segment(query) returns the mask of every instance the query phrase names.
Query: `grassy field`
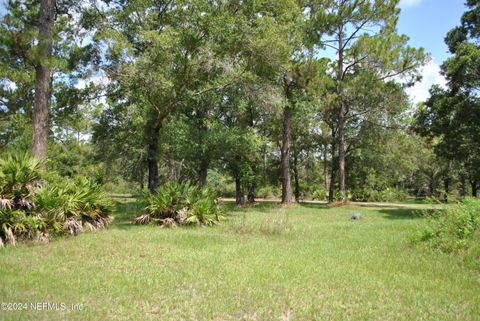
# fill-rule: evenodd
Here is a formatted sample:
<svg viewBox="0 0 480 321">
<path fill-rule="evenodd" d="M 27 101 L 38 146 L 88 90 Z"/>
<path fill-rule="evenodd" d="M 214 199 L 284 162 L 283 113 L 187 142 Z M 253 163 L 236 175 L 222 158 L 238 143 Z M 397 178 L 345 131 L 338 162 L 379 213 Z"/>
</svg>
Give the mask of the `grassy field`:
<svg viewBox="0 0 480 321">
<path fill-rule="evenodd" d="M 119 203 L 115 224 L 107 231 L 82 235 L 78 237 L 56 240 L 47 245 L 21 245 L 0 250 L 0 301 L 6 303 L 28 303 L 25 311 L 6 311 L 3 304 L 0 313 L 0 320 L 381 320 L 480 320 L 480 275 L 462 264 L 460 258 L 439 253 L 423 247 L 410 245 L 408 240 L 413 231 L 425 222 L 410 208 L 381 207 L 369 208 L 328 208 L 324 205 L 310 204 L 284 210 L 266 202 L 245 210 L 227 206 L 226 222 L 211 228 L 190 228 L 162 229 L 158 227 L 132 225 L 129 220 L 137 210 L 134 203 Z M 30 303 L 66 303 L 57 311 L 41 305 L 42 311 L 34 310 Z M 350 221 L 352 211 L 362 212 L 363 220 Z M 82 304 L 73 310 L 71 304 Z"/>
</svg>

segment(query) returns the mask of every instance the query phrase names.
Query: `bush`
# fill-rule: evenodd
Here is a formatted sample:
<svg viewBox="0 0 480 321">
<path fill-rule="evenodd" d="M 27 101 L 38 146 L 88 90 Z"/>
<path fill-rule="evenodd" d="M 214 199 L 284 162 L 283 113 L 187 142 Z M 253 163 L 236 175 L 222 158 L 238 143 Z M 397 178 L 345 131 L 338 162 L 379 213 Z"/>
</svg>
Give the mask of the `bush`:
<svg viewBox="0 0 480 321">
<path fill-rule="evenodd" d="M 281 190 L 279 187 L 270 185 L 266 185 L 268 186 L 264 186 L 258 189 L 257 195 L 262 198 L 273 198 L 280 197 L 281 195 Z"/>
<path fill-rule="evenodd" d="M 40 189 L 36 195 L 35 201 L 41 216 L 45 218 L 50 224 L 63 223 L 63 229 L 73 235 L 81 233 L 84 229 L 93 230 L 106 228 L 112 221 L 110 214 L 113 209 L 113 203 L 99 185 L 85 178 L 80 177 L 75 179 L 67 179 L 63 178 L 47 184 L 44 188 Z M 56 225 L 54 230 L 63 230 Z"/>
<path fill-rule="evenodd" d="M 147 193 L 145 199 L 146 205 L 143 213 L 135 218 L 135 222 L 141 224 L 146 224 L 154 222 L 166 227 L 180 225 L 192 224 L 205 225 L 212 225 L 219 221 L 221 212 L 217 204 L 215 195 L 210 189 L 202 189 L 194 185 L 188 184 L 179 184 L 174 182 L 170 182 L 158 188 L 156 194 Z"/>
<path fill-rule="evenodd" d="M 215 170 L 208 170 L 208 177 L 207 182 L 205 187 L 206 187 L 217 195 L 223 197 L 230 198 L 235 197 L 235 184 L 230 177 L 223 174 Z"/>
<path fill-rule="evenodd" d="M 71 179 L 50 177 L 46 179 L 40 168 L 41 162 L 25 154 L 8 154 L 0 160 L 0 246 L 6 243 L 15 244 L 18 239 L 32 239 L 47 242 L 50 234 L 69 232 L 74 235 L 82 232 L 84 228 L 91 229 L 106 228 L 112 219 L 109 214 L 112 209 L 112 204 L 103 192 L 100 187 L 86 179 Z"/>
<path fill-rule="evenodd" d="M 312 198 L 312 200 L 327 200 L 328 196 L 328 194 L 326 190 L 324 189 L 316 189 L 318 190 L 314 190 L 311 196 Z"/>
<path fill-rule="evenodd" d="M 414 241 L 420 241 L 429 242 L 433 247 L 445 252 L 449 253 L 468 248 L 471 243 L 470 241 L 475 233 L 479 233 L 480 219 L 480 200 L 476 199 L 465 199 L 462 203 L 449 207 L 443 209 L 438 211 L 434 214 L 430 211 L 423 213 L 429 217 L 429 224 L 423 231 L 414 237 Z"/>
</svg>

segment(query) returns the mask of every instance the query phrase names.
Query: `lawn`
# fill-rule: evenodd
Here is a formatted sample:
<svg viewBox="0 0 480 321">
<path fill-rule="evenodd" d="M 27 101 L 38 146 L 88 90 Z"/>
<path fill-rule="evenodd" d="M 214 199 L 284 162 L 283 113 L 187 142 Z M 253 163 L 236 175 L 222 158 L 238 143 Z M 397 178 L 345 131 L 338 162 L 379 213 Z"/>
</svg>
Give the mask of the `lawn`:
<svg viewBox="0 0 480 321">
<path fill-rule="evenodd" d="M 337 320 L 480 320 L 480 276 L 477 271 L 466 267 L 459 257 L 446 255 L 421 246 L 410 246 L 409 236 L 425 222 L 412 209 L 389 207 L 330 208 L 320 204 L 308 204 L 287 209 L 266 203 L 242 210 L 226 204 L 226 220 L 216 227 L 164 229 L 153 226 L 137 226 L 130 223 L 131 216 L 138 211 L 134 202 L 119 203 L 115 222 L 109 230 L 53 241 L 47 245 L 21 245 L 0 250 L 0 296 L 3 303 L 28 303 L 24 311 L 0 311 L 0 320 Z M 57 310 L 40 305 L 44 310 L 34 310 L 30 303 L 45 303 L 66 304 Z M 358 221 L 350 220 L 350 213 L 360 211 L 364 219 Z M 71 304 L 79 304 L 73 310 Z"/>
</svg>

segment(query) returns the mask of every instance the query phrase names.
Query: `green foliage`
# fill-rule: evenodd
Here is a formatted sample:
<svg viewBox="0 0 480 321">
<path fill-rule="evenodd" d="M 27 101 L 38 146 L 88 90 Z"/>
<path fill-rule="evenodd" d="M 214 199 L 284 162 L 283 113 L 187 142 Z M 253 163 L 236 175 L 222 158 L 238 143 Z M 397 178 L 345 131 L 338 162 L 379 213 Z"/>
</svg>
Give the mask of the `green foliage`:
<svg viewBox="0 0 480 321">
<path fill-rule="evenodd" d="M 277 186 L 269 185 L 265 186 L 264 186 L 258 189 L 257 196 L 264 198 L 276 198 L 281 196 L 281 188 Z"/>
<path fill-rule="evenodd" d="M 41 162 L 31 157 L 27 154 L 23 154 L 17 153 L 15 154 L 8 154 L 1 158 L 0 159 L 0 195 L 1 203 L 5 204 L 4 209 L 8 206 L 10 208 L 16 208 L 29 207 L 29 203 L 41 177 L 40 166 Z"/>
<path fill-rule="evenodd" d="M 223 197 L 231 198 L 229 197 L 235 197 L 235 185 L 232 181 L 228 175 L 223 174 L 218 171 L 212 170 L 208 170 L 208 178 L 207 182 L 206 187 L 217 195 Z"/>
<path fill-rule="evenodd" d="M 424 214 L 429 216 L 429 224 L 422 232 L 414 237 L 414 241 L 424 241 L 430 243 L 433 247 L 445 252 L 449 253 L 467 249 L 472 246 L 478 248 L 478 243 L 472 241 L 473 236 L 479 233 L 480 219 L 480 200 L 471 198 L 467 198 L 462 202 L 434 213 L 430 211 Z"/>
<path fill-rule="evenodd" d="M 87 178 L 82 178 L 68 179 L 57 177 L 37 192 L 35 200 L 38 210 L 45 219 L 53 226 L 58 228 L 58 223 L 63 222 L 63 228 L 73 235 L 80 233 L 85 229 L 92 230 L 106 228 L 112 220 L 110 214 L 113 209 L 113 204 L 101 187 Z"/>
<path fill-rule="evenodd" d="M 416 113 L 414 127 L 416 131 L 430 140 L 435 148 L 436 155 L 440 158 L 445 158 L 460 165 L 463 176 L 467 176 L 472 185 L 472 196 L 476 196 L 476 191 L 480 177 L 480 150 L 478 142 L 480 138 L 480 98 L 479 94 L 480 84 L 478 74 L 480 67 L 480 48 L 479 44 L 480 34 L 480 14 L 478 1 L 472 0 L 465 3 L 468 9 L 462 16 L 461 25 L 454 28 L 447 34 L 445 41 L 453 55 L 442 64 L 441 69 L 448 82 L 448 87 L 444 89 L 434 85 L 430 90 L 430 97 L 425 104 L 420 106 Z"/>
<path fill-rule="evenodd" d="M 146 205 L 143 214 L 135 218 L 135 223 L 146 224 L 152 222 L 156 222 L 163 226 L 171 226 L 191 224 L 204 225 L 212 225 L 217 223 L 221 217 L 221 212 L 217 204 L 215 194 L 209 189 L 202 189 L 189 183 L 181 184 L 174 182 L 168 182 L 157 189 L 155 194 L 148 193 L 145 198 Z"/>
<path fill-rule="evenodd" d="M 112 219 L 110 215 L 113 208 L 112 204 L 100 186 L 85 178 L 70 179 L 40 172 L 40 166 L 41 162 L 31 157 L 27 154 L 9 154 L 0 159 L 0 234 L 1 244 L 5 242 L 15 244 L 17 239 L 34 239 L 42 241 L 48 241 L 49 233 L 60 233 L 66 230 L 72 234 L 78 234 L 85 229 L 92 230 L 102 228 L 106 228 Z"/>
<path fill-rule="evenodd" d="M 328 192 L 324 189 L 317 189 L 313 191 L 311 196 L 313 200 L 327 200 L 328 196 Z"/>
<path fill-rule="evenodd" d="M 408 198 L 408 193 L 403 190 L 392 188 L 387 188 L 379 191 L 374 189 L 365 188 L 363 189 L 352 190 L 352 200 L 362 202 L 387 202 L 404 201 Z"/>
</svg>

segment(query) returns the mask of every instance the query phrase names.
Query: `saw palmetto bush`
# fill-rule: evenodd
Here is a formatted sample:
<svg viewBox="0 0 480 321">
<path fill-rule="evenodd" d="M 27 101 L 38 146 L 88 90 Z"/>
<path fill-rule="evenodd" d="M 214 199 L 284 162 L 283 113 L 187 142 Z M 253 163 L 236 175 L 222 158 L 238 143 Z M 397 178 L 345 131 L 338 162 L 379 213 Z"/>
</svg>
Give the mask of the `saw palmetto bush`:
<svg viewBox="0 0 480 321">
<path fill-rule="evenodd" d="M 113 209 L 113 203 L 107 196 L 100 186 L 85 178 L 80 177 L 73 179 L 58 178 L 54 179 L 48 184 L 37 192 L 35 200 L 42 217 L 57 230 L 64 230 L 73 235 L 81 233 L 84 229 L 91 230 L 106 228 L 112 220 L 110 214 Z"/>
<path fill-rule="evenodd" d="M 191 224 L 202 225 L 212 225 L 218 222 L 221 217 L 221 211 L 218 207 L 215 194 L 210 189 L 202 189 L 189 183 L 181 184 L 173 182 L 169 182 L 158 188 L 156 194 L 147 194 L 145 197 L 145 207 L 143 213 L 135 218 L 135 222 L 141 224 L 156 223 L 166 227 Z"/>
<path fill-rule="evenodd" d="M 25 154 L 8 154 L 0 160 L 0 247 L 5 243 L 15 244 L 18 237 L 33 238 L 42 237 L 46 227 L 43 219 L 34 213 L 35 207 L 34 198 L 36 193 L 43 183 L 41 179 L 40 161 L 34 159 Z"/>
<path fill-rule="evenodd" d="M 112 204 L 100 187 L 85 178 L 70 179 L 57 177 L 51 174 L 46 174 L 41 171 L 41 162 L 31 157 L 27 154 L 8 154 L 0 159 L 0 246 L 6 243 L 15 244 L 18 239 L 32 239 L 47 242 L 50 234 L 61 234 L 65 233 L 78 234 L 86 229 L 91 230 L 102 228 L 106 228 L 111 221 Z"/>
<path fill-rule="evenodd" d="M 7 154 L 4 158 L 0 158 L 0 210 L 6 210 L 29 209 L 33 206 L 32 198 L 35 192 L 42 183 L 41 178 L 40 161 L 30 157 L 26 154 Z"/>
</svg>

